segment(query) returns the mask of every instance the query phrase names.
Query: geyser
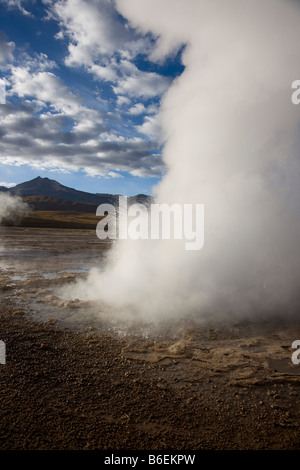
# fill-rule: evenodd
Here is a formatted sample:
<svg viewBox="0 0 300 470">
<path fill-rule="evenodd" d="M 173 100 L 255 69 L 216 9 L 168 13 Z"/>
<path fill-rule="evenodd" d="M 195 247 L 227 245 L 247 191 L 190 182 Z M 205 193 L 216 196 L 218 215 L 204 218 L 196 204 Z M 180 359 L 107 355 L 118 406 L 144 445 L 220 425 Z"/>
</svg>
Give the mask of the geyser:
<svg viewBox="0 0 300 470">
<path fill-rule="evenodd" d="M 283 0 L 228 0 L 117 0 L 119 12 L 144 34 L 151 32 L 158 39 L 150 59 L 160 62 L 185 44 L 182 59 L 186 70 L 173 83 L 162 100 L 160 114 L 165 140 L 163 155 L 168 171 L 156 189 L 157 203 L 205 204 L 205 245 L 201 251 L 185 251 L 177 240 L 121 240 L 110 253 L 104 272 L 93 269 L 86 281 L 80 282 L 66 294 L 87 300 L 102 301 L 121 314 L 131 312 L 139 319 L 157 320 L 195 315 L 201 318 L 248 317 L 295 313 L 299 307 L 300 258 L 297 254 L 299 241 L 300 109 L 291 102 L 291 83 L 300 76 L 299 50 L 300 28 L 300 10 L 296 2 Z"/>
</svg>

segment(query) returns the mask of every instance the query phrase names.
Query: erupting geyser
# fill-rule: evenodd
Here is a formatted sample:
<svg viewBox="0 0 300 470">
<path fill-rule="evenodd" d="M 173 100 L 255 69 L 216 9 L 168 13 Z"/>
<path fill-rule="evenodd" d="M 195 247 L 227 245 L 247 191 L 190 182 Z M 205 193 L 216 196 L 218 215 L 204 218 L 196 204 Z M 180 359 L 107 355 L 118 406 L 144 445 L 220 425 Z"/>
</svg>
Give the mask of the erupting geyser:
<svg viewBox="0 0 300 470">
<path fill-rule="evenodd" d="M 162 101 L 160 115 L 166 142 L 162 156 L 169 170 L 156 190 L 158 203 L 197 203 L 205 205 L 205 244 L 202 250 L 188 252 L 176 241 L 126 240 L 119 242 L 110 254 L 106 268 L 102 273 L 92 270 L 87 280 L 76 285 L 75 291 L 67 293 L 83 299 L 99 300 L 121 312 L 134 312 L 139 319 L 156 320 L 196 314 L 200 317 L 248 316 L 281 313 L 285 315 L 295 313 L 299 306 L 300 259 L 298 255 L 300 208 L 299 187 L 300 109 L 291 102 L 291 83 L 300 77 L 299 47 L 300 35 L 300 9 L 296 2 L 283 0 L 184 0 L 117 0 L 117 6 L 121 14 L 143 33 L 150 32 L 159 39 L 151 60 L 159 62 L 185 45 L 182 60 L 186 70 L 175 80 Z"/>
</svg>

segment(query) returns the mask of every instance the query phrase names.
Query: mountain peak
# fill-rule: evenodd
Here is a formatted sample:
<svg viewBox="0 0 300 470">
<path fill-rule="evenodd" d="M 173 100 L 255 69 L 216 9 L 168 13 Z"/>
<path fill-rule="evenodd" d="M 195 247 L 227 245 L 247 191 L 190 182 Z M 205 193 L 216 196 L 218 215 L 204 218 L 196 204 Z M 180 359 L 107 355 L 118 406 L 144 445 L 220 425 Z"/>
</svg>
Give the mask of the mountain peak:
<svg viewBox="0 0 300 470">
<path fill-rule="evenodd" d="M 68 201 L 90 203 L 94 204 L 109 203 L 115 204 L 117 196 L 109 194 L 108 195 L 100 194 L 94 194 L 73 189 L 63 185 L 56 181 L 48 178 L 39 176 L 31 180 L 21 183 L 7 190 L 13 195 L 17 195 L 22 197 L 39 196 L 49 197 L 55 199 L 60 199 Z"/>
<path fill-rule="evenodd" d="M 49 178 L 45 178 L 38 176 L 37 177 L 27 182 L 34 181 L 41 181 Z"/>
<path fill-rule="evenodd" d="M 31 180 L 17 185 L 11 188 L 2 189 L 0 186 L 0 191 L 8 192 L 13 195 L 17 195 L 21 197 L 41 196 L 56 199 L 75 202 L 95 204 L 99 205 L 105 203 L 116 205 L 119 199 L 119 195 L 99 193 L 95 194 L 77 190 L 63 185 L 56 181 L 48 178 L 39 176 Z M 140 194 L 140 195 L 131 197 L 130 200 L 143 203 L 151 200 L 151 198 L 145 195 Z"/>
<path fill-rule="evenodd" d="M 52 180 L 47 177 L 41 177 L 39 176 L 27 182 L 40 181 L 52 181 L 57 182 L 54 180 Z"/>
</svg>

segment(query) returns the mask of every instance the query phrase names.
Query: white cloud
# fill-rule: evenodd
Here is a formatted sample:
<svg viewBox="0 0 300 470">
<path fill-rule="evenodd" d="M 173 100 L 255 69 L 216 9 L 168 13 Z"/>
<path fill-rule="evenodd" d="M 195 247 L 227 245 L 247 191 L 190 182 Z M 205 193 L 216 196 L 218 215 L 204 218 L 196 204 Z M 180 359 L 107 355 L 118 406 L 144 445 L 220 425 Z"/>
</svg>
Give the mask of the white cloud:
<svg viewBox="0 0 300 470">
<path fill-rule="evenodd" d="M 132 115 L 138 115 L 146 113 L 146 109 L 143 103 L 137 103 L 128 110 L 128 113 Z"/>
<path fill-rule="evenodd" d="M 51 71 L 57 67 L 55 62 L 48 59 L 47 54 L 39 54 L 32 57 L 27 54 L 23 54 L 17 65 L 10 65 L 10 74 L 7 80 L 8 84 L 7 95 L 16 95 L 20 98 L 28 98 L 32 104 L 33 102 L 38 110 L 49 106 L 53 111 L 67 115 L 75 115 L 87 110 L 81 105 L 79 97 L 74 95 L 64 83 Z"/>
<path fill-rule="evenodd" d="M 19 10 L 20 12 L 26 16 L 29 16 L 30 14 L 23 6 L 22 4 L 25 3 L 21 0 L 0 0 L 0 4 L 1 3 L 5 4 L 8 8 L 15 8 Z"/>
<path fill-rule="evenodd" d="M 139 31 L 145 34 L 151 32 L 157 39 L 155 47 L 149 50 L 149 58 L 155 62 L 163 60 L 166 57 L 176 54 L 180 47 L 184 44 L 188 42 L 190 29 L 187 19 L 191 12 L 196 9 L 197 1 L 186 1 L 184 5 L 186 11 L 183 15 L 181 11 L 183 0 L 160 1 L 162 0 L 143 1 L 127 0 L 116 0 L 116 7 L 120 13 L 130 20 L 132 25 L 139 28 Z M 194 20 L 196 27 L 199 21 L 199 17 L 196 13 Z M 180 24 L 176 21 L 171 18 L 180 18 Z M 200 15 L 200 19 L 204 16 Z"/>
<path fill-rule="evenodd" d="M 5 63 L 10 62 L 13 60 L 13 52 L 15 45 L 13 42 L 7 42 L 6 37 L 6 36 L 1 30 L 0 32 L 0 65 Z"/>
<path fill-rule="evenodd" d="M 112 1 L 108 0 L 92 0 L 88 1 L 84 0 L 60 0 L 51 6 L 50 10 L 53 17 L 58 20 L 61 28 L 60 38 L 63 35 L 70 40 L 69 48 L 69 54 L 66 60 L 66 65 L 93 65 L 97 59 L 103 56 L 111 56 L 117 51 L 127 53 L 132 50 L 132 55 L 145 44 L 137 40 L 130 32 L 120 21 Z"/>
<path fill-rule="evenodd" d="M 1 105 L 6 103 L 6 86 L 5 81 L 0 79 L 0 103 Z"/>
<path fill-rule="evenodd" d="M 122 95 L 146 97 L 160 96 L 166 91 L 170 84 L 170 79 L 156 73 L 140 71 L 131 61 L 139 53 L 147 55 L 153 49 L 153 45 L 148 38 L 133 30 L 125 23 L 121 21 L 115 9 L 114 1 L 109 0 L 59 0 L 49 8 L 50 15 L 57 20 L 61 28 L 56 37 L 60 39 L 64 38 L 68 40 L 68 55 L 65 60 L 66 66 L 82 66 L 97 79 L 114 83 L 113 90 L 118 95 Z"/>
<path fill-rule="evenodd" d="M 82 109 L 77 121 L 73 116 L 67 116 L 62 113 L 45 112 L 41 115 L 35 115 L 37 104 L 25 103 L 17 109 L 10 104 L 0 107 L 0 146 L 1 164 L 21 166 L 25 164 L 35 168 L 51 170 L 70 171 L 83 170 L 86 174 L 113 177 L 117 177 L 120 171 L 129 173 L 136 170 L 141 170 L 149 177 L 159 175 L 162 167 L 161 160 L 151 154 L 155 149 L 155 144 L 140 138 L 129 138 L 109 132 L 105 132 L 105 128 L 97 112 L 93 110 Z"/>
<path fill-rule="evenodd" d="M 138 132 L 158 142 L 162 141 L 162 131 L 160 122 L 159 115 L 154 115 L 156 116 L 146 116 L 142 125 L 138 126 L 135 127 L 137 128 Z"/>
<path fill-rule="evenodd" d="M 168 88 L 171 82 L 169 78 L 153 72 L 148 72 L 140 71 L 133 63 L 123 60 L 120 65 L 120 68 L 123 73 L 123 75 L 118 82 L 116 86 L 113 86 L 113 89 L 116 94 L 126 95 L 132 97 L 138 96 L 147 98 L 162 95 Z"/>
<path fill-rule="evenodd" d="M 145 106 L 149 98 L 162 95 L 170 85 L 170 79 L 156 73 L 141 71 L 132 61 L 138 53 L 147 54 L 151 48 L 149 39 L 137 33 L 116 13 L 113 0 L 42 0 L 48 11 L 48 16 L 59 22 L 60 30 L 55 38 L 67 40 L 68 52 L 64 62 L 68 66 L 81 66 L 97 80 L 110 83 L 115 94 L 119 114 L 111 112 L 111 100 L 96 101 L 91 105 L 97 109 L 91 109 L 82 102 L 80 97 L 59 78 L 59 66 L 45 54 L 29 54 L 18 49 L 15 60 L 6 70 L 7 97 L 19 98 L 19 107 L 15 108 L 10 104 L 0 110 L 0 153 L 2 162 L 11 165 L 29 165 L 35 168 L 51 170 L 72 171 L 82 170 L 89 174 L 105 176 L 112 178 L 120 177 L 120 172 L 124 172 L 151 177 L 160 175 L 162 168 L 161 157 L 151 154 L 157 150 L 159 130 L 156 121 L 152 115 L 157 113 L 157 106 Z M 134 116 L 149 114 L 139 128 L 132 128 L 121 120 L 124 112 Z M 12 60 L 13 43 L 7 43 L 5 37 L 0 37 L 0 59 Z M 14 3 L 14 7 L 22 6 L 22 1 Z M 97 86 L 96 94 L 101 92 Z M 146 135 L 146 139 L 139 134 Z"/>
<path fill-rule="evenodd" d="M 148 106 L 147 109 L 147 113 L 148 115 L 153 114 L 157 114 L 159 111 L 159 107 L 153 104 L 153 105 Z"/>
<path fill-rule="evenodd" d="M 125 96 L 120 95 L 118 96 L 117 97 L 117 105 L 120 106 L 128 105 L 130 104 L 130 100 L 129 98 Z"/>
<path fill-rule="evenodd" d="M 16 186 L 16 183 L 0 182 L 0 186 L 3 186 L 9 188 Z"/>
<path fill-rule="evenodd" d="M 152 105 L 145 107 L 146 106 L 142 103 L 137 103 L 130 108 L 129 107 L 128 113 L 136 116 L 141 114 L 145 114 L 149 115 L 153 114 L 157 114 L 159 110 L 158 106 Z"/>
<path fill-rule="evenodd" d="M 15 94 L 20 97 L 31 96 L 44 103 L 49 103 L 55 111 L 62 111 L 67 114 L 79 113 L 79 101 L 77 97 L 73 95 L 63 83 L 51 72 L 40 72 L 31 74 L 27 68 L 21 67 L 12 67 L 11 82 L 12 84 L 10 94 Z"/>
<path fill-rule="evenodd" d="M 117 80 L 117 71 L 110 65 L 103 66 L 103 65 L 94 64 L 90 66 L 89 65 L 88 69 L 95 77 L 105 81 L 109 81 L 113 82 L 113 81 Z"/>
<path fill-rule="evenodd" d="M 110 171 L 109 173 L 108 171 L 107 177 L 112 178 L 123 178 L 123 176 L 118 173 L 114 172 L 115 171 Z"/>
</svg>

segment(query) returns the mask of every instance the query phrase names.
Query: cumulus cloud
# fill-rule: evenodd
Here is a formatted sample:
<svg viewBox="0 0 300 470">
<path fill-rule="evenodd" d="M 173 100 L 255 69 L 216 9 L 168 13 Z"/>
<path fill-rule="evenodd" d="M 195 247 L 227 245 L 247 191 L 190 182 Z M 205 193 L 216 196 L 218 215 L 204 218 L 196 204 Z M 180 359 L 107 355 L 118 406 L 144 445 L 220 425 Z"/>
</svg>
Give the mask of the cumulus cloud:
<svg viewBox="0 0 300 470">
<path fill-rule="evenodd" d="M 135 116 L 137 116 L 143 114 L 147 114 L 149 115 L 158 113 L 158 107 L 154 105 L 147 106 L 147 107 L 142 103 L 137 103 L 127 110 L 128 114 Z"/>
<path fill-rule="evenodd" d="M 195 13 L 194 19 L 195 23 L 199 20 L 197 8 L 194 3 L 187 2 L 186 12 L 182 18 L 179 17 L 178 13 L 182 7 L 182 0 L 174 0 L 170 6 L 167 2 L 161 2 L 157 0 L 149 6 L 145 5 L 144 1 L 138 2 L 134 0 L 116 0 L 116 6 L 119 12 L 127 18 L 132 26 L 137 28 L 145 34 L 151 32 L 156 39 L 154 47 L 149 50 L 149 57 L 156 62 L 163 61 L 165 57 L 175 55 L 183 45 L 189 43 L 189 35 L 185 26 L 189 27 L 187 24 L 187 16 L 191 14 Z M 173 26 L 166 25 L 166 14 L 168 18 L 168 22 Z M 127 15 L 130 8 L 130 16 Z M 151 28 L 148 27 L 151 23 Z M 169 8 L 168 12 L 165 11 Z M 163 9 L 161 14 L 161 8 Z"/>
<path fill-rule="evenodd" d="M 132 115 L 136 115 L 145 114 L 146 110 L 146 109 L 143 103 L 136 103 L 135 105 L 131 107 L 128 111 L 128 113 Z"/>
<path fill-rule="evenodd" d="M 18 64 L 10 66 L 10 74 L 8 77 L 9 87 L 8 95 L 16 95 L 20 98 L 27 97 L 44 106 L 48 103 L 52 109 L 57 112 L 61 111 L 66 114 L 71 114 L 78 113 L 80 109 L 80 101 L 78 97 L 74 95 L 52 71 L 57 67 L 55 62 L 49 59 L 46 54 L 39 54 L 32 57 L 27 54 L 23 54 Z"/>
<path fill-rule="evenodd" d="M 89 66 L 88 70 L 98 79 L 105 81 L 111 82 L 115 82 L 116 81 L 118 76 L 116 68 L 110 64 L 108 64 L 105 66 L 97 64 L 93 64 Z"/>
<path fill-rule="evenodd" d="M 119 172 L 127 172 L 133 175 L 153 177 L 159 176 L 164 166 L 159 151 L 161 143 L 156 119 L 157 107 L 148 104 L 164 95 L 170 84 L 170 79 L 157 73 L 139 70 L 134 61 L 138 54 L 147 55 L 154 45 L 149 36 L 138 33 L 117 13 L 113 0 L 59 0 L 55 2 L 43 0 L 49 18 L 59 23 L 58 40 L 64 39 L 69 49 L 64 63 L 69 67 L 81 67 L 91 75 L 91 83 L 104 82 L 110 85 L 114 95 L 107 100 L 98 94 L 97 99 L 90 100 L 86 105 L 79 93 L 69 87 L 60 76 L 60 66 L 45 54 L 17 49 L 15 59 L 6 70 L 6 96 L 9 101 L 13 98 L 14 106 L 8 103 L 0 108 L 0 150 L 2 163 L 20 165 L 27 164 L 35 168 L 68 171 L 82 170 L 89 174 L 118 178 Z M 4 35 L 0 36 L 0 61 L 12 61 L 13 43 L 8 42 Z M 2 1 L 9 8 L 17 8 L 25 14 L 25 1 Z M 140 126 L 129 128 L 125 121 L 130 115 L 141 122 Z M 111 102 L 118 104 L 115 112 L 111 111 Z"/>
<path fill-rule="evenodd" d="M 120 94 L 117 98 L 117 105 L 123 107 L 121 106 L 130 105 L 131 101 L 128 97 L 121 95 Z"/>
<path fill-rule="evenodd" d="M 147 142 L 140 138 L 118 136 L 114 132 L 108 133 L 108 120 L 119 119 L 110 113 L 104 114 L 95 109 L 91 109 L 81 104 L 79 97 L 73 94 L 53 72 L 57 65 L 44 54 L 32 58 L 26 55 L 19 65 L 11 67 L 9 79 L 10 84 L 9 95 L 23 99 L 23 104 L 17 107 L 8 104 L 0 108 L 1 123 L 0 128 L 1 141 L 0 150 L 2 157 L 2 163 L 19 165 L 26 164 L 42 169 L 56 169 L 74 171 L 83 170 L 90 175 L 117 177 L 119 171 L 131 173 L 141 169 L 143 174 L 152 177 L 158 175 L 161 170 L 161 161 L 156 157 L 157 168 L 153 164 L 152 151 L 157 147 L 156 142 Z"/>
<path fill-rule="evenodd" d="M 130 172 L 143 168 L 145 175 L 157 177 L 163 165 L 159 157 L 153 158 L 152 152 L 156 147 L 155 143 L 136 138 L 127 138 L 107 133 L 102 120 L 96 111 L 86 109 L 81 111 L 80 120 L 76 121 L 76 116 L 47 113 L 39 115 L 39 105 L 29 102 L 19 107 L 15 107 L 8 103 L 0 107 L 0 151 L 2 163 L 17 165 L 27 164 L 40 169 L 57 169 L 73 171 L 82 170 L 89 174 L 101 176 L 113 176 L 119 171 Z"/>
<path fill-rule="evenodd" d="M 22 0 L 0 0 L 0 4 L 1 3 L 5 4 L 8 8 L 12 9 L 16 9 L 26 16 L 28 16 L 31 14 L 24 8 L 23 4 L 25 3 L 27 3 Z"/>
<path fill-rule="evenodd" d="M 158 114 L 154 116 L 145 116 L 144 121 L 140 126 L 136 126 L 136 130 L 137 129 L 139 133 L 146 135 L 149 139 L 155 139 L 155 141 L 159 142 L 163 140 L 162 126 L 161 125 L 159 114 Z"/>
<path fill-rule="evenodd" d="M 113 86 L 113 89 L 116 94 L 125 95 L 132 97 L 147 97 L 145 98 L 159 96 L 166 92 L 171 82 L 170 78 L 158 74 L 153 72 L 147 72 L 141 71 L 133 64 L 123 60 L 119 68 L 124 72 L 122 77 L 118 80 L 117 85 Z"/>
<path fill-rule="evenodd" d="M 61 28 L 61 36 L 68 38 L 70 42 L 68 48 L 69 54 L 66 60 L 67 65 L 93 65 L 96 60 L 103 56 L 111 56 L 117 51 L 128 51 L 131 47 L 135 48 L 132 36 L 120 21 L 115 10 L 113 2 L 109 0 L 67 0 L 55 2 L 51 6 L 51 12 L 54 18 L 58 20 Z"/>
<path fill-rule="evenodd" d="M 6 86 L 5 81 L 0 79 L 0 105 L 5 104 L 6 100 Z"/>
<path fill-rule="evenodd" d="M 16 183 L 0 182 L 0 186 L 4 187 L 3 186 L 8 188 L 13 187 L 17 184 Z"/>
<path fill-rule="evenodd" d="M 59 78 L 55 76 L 52 72 L 47 71 L 43 72 L 31 73 L 26 68 L 20 67 L 13 67 L 11 73 L 11 86 L 10 93 L 18 95 L 20 97 L 33 97 L 44 103 L 50 103 L 50 106 L 56 111 L 62 111 L 66 114 L 78 113 L 80 109 L 79 99 L 71 93 L 67 87 L 63 85 Z"/>
<path fill-rule="evenodd" d="M 0 66 L 4 64 L 13 60 L 13 52 L 15 45 L 13 42 L 7 42 L 6 34 L 2 31 L 0 31 Z"/>
<path fill-rule="evenodd" d="M 57 38 L 61 39 L 65 38 L 69 41 L 68 48 L 68 55 L 65 60 L 67 66 L 82 66 L 97 79 L 112 82 L 114 92 L 118 95 L 149 97 L 163 95 L 170 83 L 170 79 L 156 73 L 140 71 L 132 61 L 138 54 L 150 54 L 154 46 L 147 36 L 143 36 L 134 31 L 122 20 L 116 11 L 114 2 L 110 0 L 63 0 L 50 5 L 49 11 L 53 18 L 57 20 L 61 28 Z"/>
<path fill-rule="evenodd" d="M 35 168 L 46 169 L 56 169 L 73 171 L 82 170 L 91 175 L 115 177 L 119 171 L 132 173 L 140 169 L 142 174 L 151 177 L 158 176 L 162 167 L 161 159 L 152 157 L 152 153 L 157 147 L 157 143 L 131 137 L 126 138 L 113 133 L 107 133 L 108 127 L 107 119 L 112 119 L 111 115 L 103 115 L 97 111 L 81 105 L 79 101 L 52 72 L 45 71 L 30 73 L 27 68 L 19 67 L 13 67 L 10 79 L 11 85 L 9 93 L 25 99 L 23 104 L 17 107 L 8 104 L 0 106 L 0 152 L 2 156 L 2 163 L 18 165 L 27 164 Z M 25 100 L 30 96 L 32 100 Z"/>
</svg>

